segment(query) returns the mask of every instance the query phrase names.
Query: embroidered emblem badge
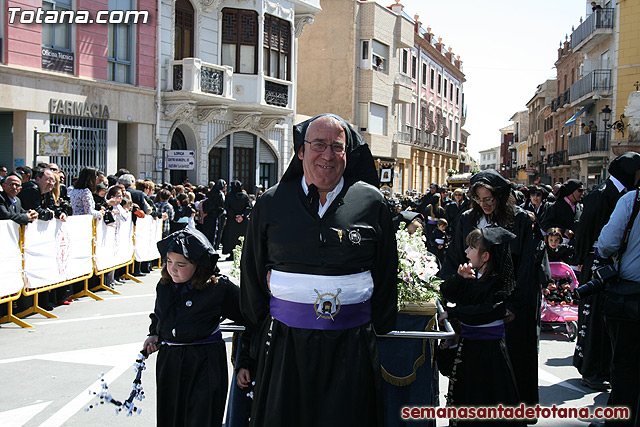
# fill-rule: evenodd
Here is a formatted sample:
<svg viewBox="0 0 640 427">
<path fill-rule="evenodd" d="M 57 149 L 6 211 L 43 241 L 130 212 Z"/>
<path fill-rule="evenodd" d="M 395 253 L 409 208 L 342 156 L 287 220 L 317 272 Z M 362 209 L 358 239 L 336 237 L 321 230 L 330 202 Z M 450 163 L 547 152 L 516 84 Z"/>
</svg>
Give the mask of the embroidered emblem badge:
<svg viewBox="0 0 640 427">
<path fill-rule="evenodd" d="M 362 239 L 360 234 L 358 230 L 351 230 L 349 233 L 349 239 L 353 244 L 358 245 L 360 244 Z"/>
<path fill-rule="evenodd" d="M 191 300 L 187 300 L 185 304 L 187 307 L 191 307 L 192 306 L 192 302 Z"/>
<path fill-rule="evenodd" d="M 339 312 L 341 307 L 341 303 L 338 296 L 341 292 L 341 288 L 338 288 L 335 294 L 331 293 L 325 293 L 321 294 L 318 290 L 314 289 L 314 290 L 318 296 L 314 304 L 314 309 L 317 315 L 316 321 L 321 318 L 335 320 L 334 318 Z"/>
</svg>

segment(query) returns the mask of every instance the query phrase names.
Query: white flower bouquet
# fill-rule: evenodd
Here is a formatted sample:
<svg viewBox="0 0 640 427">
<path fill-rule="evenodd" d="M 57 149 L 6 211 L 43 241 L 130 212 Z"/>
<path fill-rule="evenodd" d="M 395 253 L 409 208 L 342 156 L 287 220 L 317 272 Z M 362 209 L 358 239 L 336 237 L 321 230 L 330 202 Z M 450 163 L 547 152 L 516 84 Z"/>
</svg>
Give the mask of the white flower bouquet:
<svg viewBox="0 0 640 427">
<path fill-rule="evenodd" d="M 436 276 L 438 269 L 438 264 L 435 256 L 428 251 L 425 244 L 426 238 L 422 234 L 422 230 L 418 229 L 415 233 L 409 234 L 402 222 L 396 234 L 398 257 L 398 308 L 403 309 L 409 305 L 414 306 L 423 306 L 439 297 L 441 279 Z"/>
</svg>

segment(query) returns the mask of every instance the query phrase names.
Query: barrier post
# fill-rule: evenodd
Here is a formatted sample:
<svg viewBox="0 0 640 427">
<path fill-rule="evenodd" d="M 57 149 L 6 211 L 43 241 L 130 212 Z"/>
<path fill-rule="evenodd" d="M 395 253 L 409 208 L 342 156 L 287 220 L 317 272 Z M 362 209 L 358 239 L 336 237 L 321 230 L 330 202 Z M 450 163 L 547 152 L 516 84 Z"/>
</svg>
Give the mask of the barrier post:
<svg viewBox="0 0 640 427">
<path fill-rule="evenodd" d="M 25 322 L 13 314 L 13 301 L 19 298 L 22 293 L 18 293 L 15 297 L 11 297 L 0 301 L 0 303 L 7 302 L 7 315 L 3 316 L 0 320 L 0 324 L 5 323 L 11 322 L 23 328 L 34 328 L 33 326 Z"/>
<path fill-rule="evenodd" d="M 19 298 L 22 293 L 22 289 L 21 291 L 9 296 L 4 298 L 0 298 L 0 304 L 7 302 L 7 314 L 0 319 L 0 324 L 10 322 L 14 323 L 23 328 L 33 328 L 33 326 L 25 322 L 13 314 L 13 302 Z M 19 247 L 22 254 L 22 268 L 24 272 L 24 252 L 23 248 L 24 242 L 24 230 L 25 226 L 21 225 L 19 228 Z"/>
</svg>

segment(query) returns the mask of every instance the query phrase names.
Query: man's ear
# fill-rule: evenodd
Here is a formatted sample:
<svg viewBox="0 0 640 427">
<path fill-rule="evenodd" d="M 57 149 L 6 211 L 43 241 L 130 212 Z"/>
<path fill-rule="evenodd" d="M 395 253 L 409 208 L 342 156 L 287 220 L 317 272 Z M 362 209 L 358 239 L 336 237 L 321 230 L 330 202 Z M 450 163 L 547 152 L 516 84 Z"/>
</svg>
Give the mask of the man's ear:
<svg viewBox="0 0 640 427">
<path fill-rule="evenodd" d="M 301 160 L 303 160 L 304 146 L 304 142 L 303 144 L 299 149 L 297 153 L 297 157 Z"/>
</svg>

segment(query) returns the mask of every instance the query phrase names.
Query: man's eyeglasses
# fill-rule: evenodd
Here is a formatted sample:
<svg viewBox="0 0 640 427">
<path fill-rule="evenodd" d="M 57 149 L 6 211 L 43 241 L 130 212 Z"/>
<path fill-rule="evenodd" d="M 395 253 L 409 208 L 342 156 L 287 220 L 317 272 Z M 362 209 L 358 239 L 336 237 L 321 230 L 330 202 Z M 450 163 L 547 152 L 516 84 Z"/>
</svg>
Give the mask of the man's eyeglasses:
<svg viewBox="0 0 640 427">
<path fill-rule="evenodd" d="M 333 153 L 340 155 L 344 154 L 346 149 L 346 145 L 341 143 L 336 143 L 328 144 L 324 142 L 320 141 L 303 141 L 309 144 L 311 149 L 316 152 L 325 152 L 326 148 L 330 146 Z"/>
<path fill-rule="evenodd" d="M 583 193 L 585 191 L 584 188 L 580 188 L 576 190 L 580 192 Z"/>
<path fill-rule="evenodd" d="M 22 186 L 22 184 L 18 183 L 9 183 L 5 182 L 4 184 L 10 187 L 17 188 L 23 187 Z"/>
<path fill-rule="evenodd" d="M 473 197 L 472 200 L 475 202 L 480 205 L 481 204 L 490 205 L 494 203 L 495 199 L 494 197 L 490 197 L 484 198 Z"/>
</svg>

